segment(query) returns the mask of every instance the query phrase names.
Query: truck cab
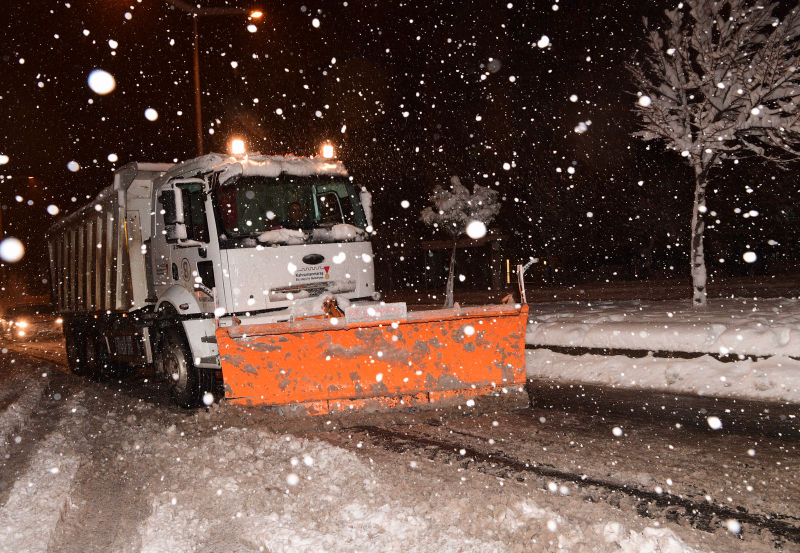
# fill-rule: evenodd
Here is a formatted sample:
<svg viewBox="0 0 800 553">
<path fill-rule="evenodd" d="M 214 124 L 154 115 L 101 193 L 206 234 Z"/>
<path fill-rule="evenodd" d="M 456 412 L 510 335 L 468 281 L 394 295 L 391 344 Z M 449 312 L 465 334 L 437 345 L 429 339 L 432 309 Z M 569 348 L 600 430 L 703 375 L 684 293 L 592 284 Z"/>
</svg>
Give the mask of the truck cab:
<svg viewBox="0 0 800 553">
<path fill-rule="evenodd" d="M 70 357 L 92 365 L 91 373 L 116 364 L 154 364 L 157 372 L 175 380 L 177 402 L 188 406 L 199 402 L 197 386 L 191 382 L 195 370 L 205 371 L 208 383 L 221 365 L 214 333 L 219 326 L 283 322 L 321 314 L 319 298 L 335 295 L 339 304 L 377 300 L 369 236 L 372 231 L 369 193 L 355 184 L 340 161 L 317 157 L 211 154 L 171 166 L 131 163 L 118 171 L 113 185 L 102 192 L 95 201 L 55 226 L 49 237 L 55 301 L 67 319 L 66 336 Z M 90 352 L 82 351 L 79 336 L 89 333 Z M 167 347 L 181 359 L 165 362 Z"/>
</svg>

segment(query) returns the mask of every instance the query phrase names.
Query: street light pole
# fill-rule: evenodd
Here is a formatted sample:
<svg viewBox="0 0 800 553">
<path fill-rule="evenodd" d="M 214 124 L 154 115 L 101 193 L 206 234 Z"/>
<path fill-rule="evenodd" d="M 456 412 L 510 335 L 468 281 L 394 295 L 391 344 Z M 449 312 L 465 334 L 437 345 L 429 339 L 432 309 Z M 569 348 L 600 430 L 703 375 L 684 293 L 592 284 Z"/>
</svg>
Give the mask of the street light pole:
<svg viewBox="0 0 800 553">
<path fill-rule="evenodd" d="M 263 15 L 261 11 L 238 8 L 205 8 L 195 7 L 183 0 L 164 0 L 170 5 L 192 16 L 193 20 L 193 65 L 195 100 L 196 138 L 198 156 L 203 155 L 204 148 L 203 143 L 202 110 L 199 58 L 200 49 L 199 44 L 198 17 L 203 16 L 246 15 L 251 18 L 258 19 Z"/>
<path fill-rule="evenodd" d="M 199 44 L 198 21 L 198 15 L 193 15 L 193 37 L 194 51 L 193 55 L 194 73 L 195 109 L 196 128 L 197 156 L 203 156 L 203 138 L 202 119 L 201 96 L 200 74 L 199 63 Z"/>
</svg>

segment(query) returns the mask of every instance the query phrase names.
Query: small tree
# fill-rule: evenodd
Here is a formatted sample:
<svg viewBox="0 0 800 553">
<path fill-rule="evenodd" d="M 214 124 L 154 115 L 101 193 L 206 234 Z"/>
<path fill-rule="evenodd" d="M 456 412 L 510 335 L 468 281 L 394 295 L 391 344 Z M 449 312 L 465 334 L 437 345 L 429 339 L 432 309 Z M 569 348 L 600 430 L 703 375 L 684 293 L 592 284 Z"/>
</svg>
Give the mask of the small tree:
<svg viewBox="0 0 800 553">
<path fill-rule="evenodd" d="M 478 226 L 478 233 L 470 232 L 471 237 L 475 238 L 485 234 L 485 229 L 494 219 L 500 208 L 497 191 L 476 184 L 472 194 L 461 184 L 458 176 L 452 176 L 451 181 L 451 190 L 446 190 L 437 185 L 429 199 L 434 206 L 425 208 L 421 213 L 421 220 L 427 225 L 444 231 L 452 238 L 452 249 L 446 291 L 445 307 L 452 307 L 454 303 L 454 280 L 455 260 L 457 239 L 466 232 L 471 224 Z"/>
<path fill-rule="evenodd" d="M 704 306 L 706 302 L 706 270 L 703 249 L 704 217 L 706 210 L 706 188 L 712 169 L 724 160 L 737 160 L 755 156 L 784 165 L 800 157 L 800 58 L 800 6 L 783 10 L 779 19 L 778 2 L 751 0 L 687 0 L 676 9 L 665 11 L 669 23 L 662 31 L 650 30 L 648 38 L 649 51 L 642 64 L 629 64 L 629 70 L 641 92 L 636 109 L 641 118 L 642 129 L 634 134 L 644 140 L 659 140 L 680 154 L 693 169 L 695 189 L 691 230 L 691 267 L 694 306 Z"/>
</svg>

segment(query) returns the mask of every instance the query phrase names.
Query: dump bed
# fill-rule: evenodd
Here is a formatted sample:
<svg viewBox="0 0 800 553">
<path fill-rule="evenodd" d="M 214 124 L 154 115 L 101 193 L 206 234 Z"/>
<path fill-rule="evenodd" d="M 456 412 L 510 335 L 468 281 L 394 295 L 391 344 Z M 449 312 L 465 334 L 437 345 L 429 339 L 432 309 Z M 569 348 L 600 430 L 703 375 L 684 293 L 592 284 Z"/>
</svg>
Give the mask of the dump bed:
<svg viewBox="0 0 800 553">
<path fill-rule="evenodd" d="M 143 307 L 147 302 L 147 270 L 145 241 L 150 238 L 150 215 L 154 181 L 170 168 L 171 164 L 129 163 L 115 172 L 113 184 L 105 189 L 92 201 L 76 212 L 58 221 L 47 235 L 50 264 L 51 289 L 57 312 L 64 314 L 76 313 L 125 312 Z"/>
</svg>

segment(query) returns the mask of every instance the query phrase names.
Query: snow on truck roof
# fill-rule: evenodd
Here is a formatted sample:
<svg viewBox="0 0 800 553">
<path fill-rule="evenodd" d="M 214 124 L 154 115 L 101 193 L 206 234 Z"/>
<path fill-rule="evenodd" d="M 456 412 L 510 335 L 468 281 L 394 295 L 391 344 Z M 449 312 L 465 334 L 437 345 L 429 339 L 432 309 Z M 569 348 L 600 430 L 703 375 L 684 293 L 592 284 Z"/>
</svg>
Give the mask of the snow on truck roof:
<svg viewBox="0 0 800 553">
<path fill-rule="evenodd" d="M 316 157 L 304 157 L 291 154 L 270 156 L 257 153 L 241 157 L 237 157 L 216 153 L 212 153 L 175 164 L 134 162 L 129 163 L 116 170 L 114 184 L 105 188 L 90 202 L 71 214 L 56 221 L 47 234 L 80 217 L 119 189 L 126 189 L 141 173 L 149 173 L 146 178 L 163 182 L 173 178 L 212 172 L 220 172 L 220 184 L 224 183 L 236 176 L 263 176 L 276 177 L 282 174 L 299 176 L 326 175 L 347 177 L 348 173 L 342 161 Z"/>
<path fill-rule="evenodd" d="M 325 175 L 348 177 L 348 172 L 341 161 L 328 159 L 320 157 L 306 157 L 296 156 L 292 154 L 269 156 L 256 153 L 241 157 L 230 156 L 212 153 L 175 165 L 164 177 L 171 178 L 180 175 L 215 172 L 220 172 L 219 182 L 223 184 L 232 178 L 239 176 L 257 176 L 276 177 L 282 174 L 298 176 Z"/>
</svg>

